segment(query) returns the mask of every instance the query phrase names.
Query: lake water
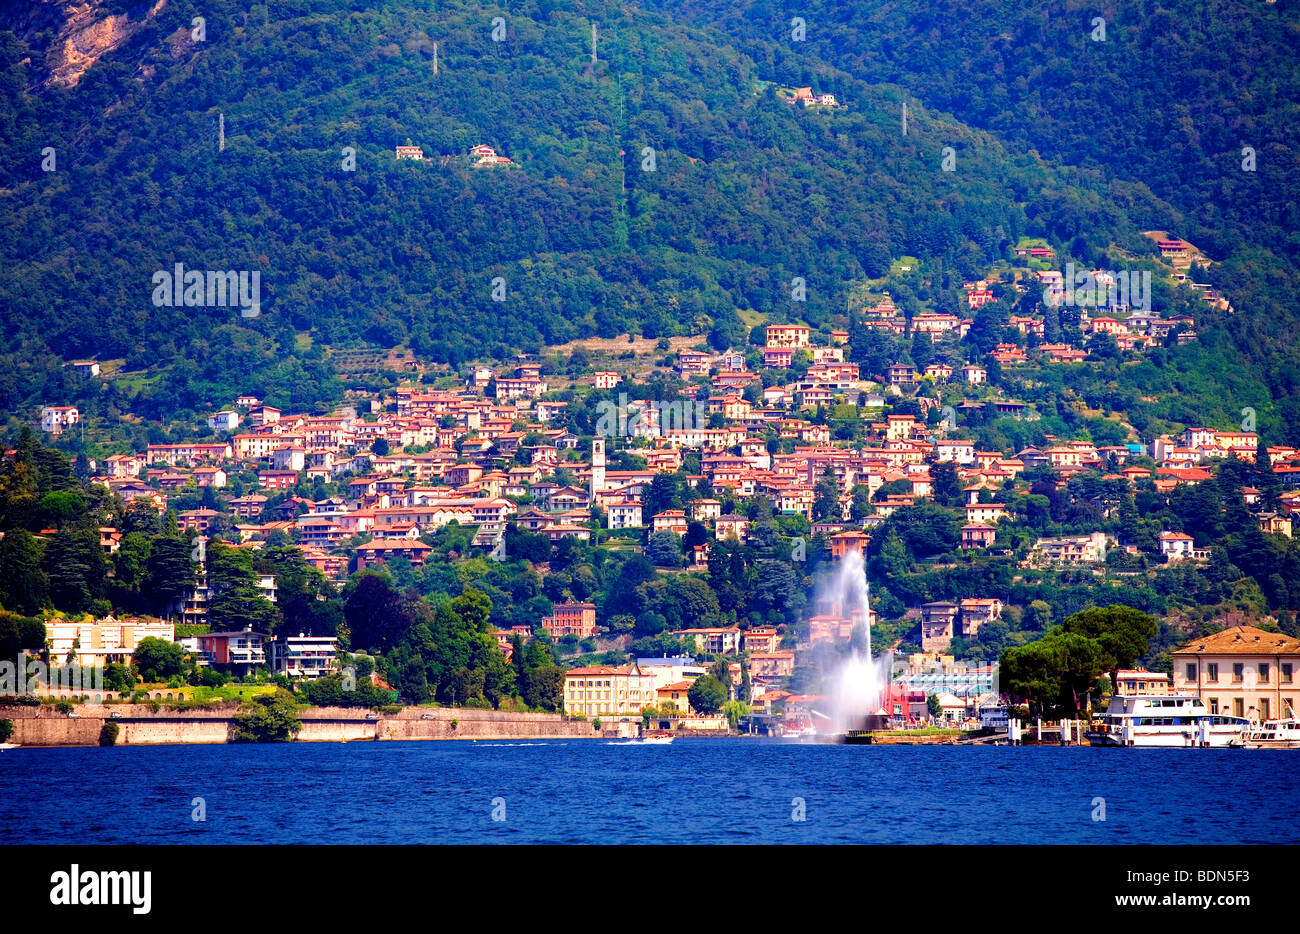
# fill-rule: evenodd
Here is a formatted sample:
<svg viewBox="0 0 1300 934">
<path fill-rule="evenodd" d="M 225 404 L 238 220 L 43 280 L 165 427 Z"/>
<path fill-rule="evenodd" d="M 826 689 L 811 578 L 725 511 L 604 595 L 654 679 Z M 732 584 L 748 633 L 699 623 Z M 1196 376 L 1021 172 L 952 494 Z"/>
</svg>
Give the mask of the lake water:
<svg viewBox="0 0 1300 934">
<path fill-rule="evenodd" d="M 0 751 L 0 843 L 691 843 L 1300 843 L 1295 815 L 1300 752 L 1275 751 L 1010 747 L 863 747 L 800 745 L 768 740 L 679 740 L 669 746 L 614 745 L 602 741 L 498 742 L 387 742 L 29 749 Z"/>
</svg>

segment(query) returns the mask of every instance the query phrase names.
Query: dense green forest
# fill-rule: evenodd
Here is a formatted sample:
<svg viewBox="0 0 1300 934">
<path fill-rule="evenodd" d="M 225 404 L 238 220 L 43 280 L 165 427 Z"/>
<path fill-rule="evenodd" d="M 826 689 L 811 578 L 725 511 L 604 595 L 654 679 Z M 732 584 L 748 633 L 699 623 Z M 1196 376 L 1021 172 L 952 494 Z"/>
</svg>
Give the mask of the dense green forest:
<svg viewBox="0 0 1300 934">
<path fill-rule="evenodd" d="M 612 3 L 526 3 L 506 16 L 504 42 L 492 41 L 494 8 L 453 1 L 433 12 L 416 3 L 390 2 L 355 11 L 347 2 L 316 1 L 262 5 L 170 3 L 72 88 L 44 85 L 40 57 L 13 34 L 0 32 L 0 245 L 13 260 L 0 273 L 0 298 L 7 311 L 0 361 L 0 407 L 14 412 L 50 400 L 84 404 L 92 416 L 129 412 L 151 418 L 227 402 L 232 392 L 259 391 L 280 405 L 311 409 L 337 398 L 342 388 L 323 348 L 354 343 L 407 347 L 438 362 L 509 354 L 582 335 L 712 333 L 718 345 L 744 342 L 740 309 L 822 324 L 843 313 L 851 286 L 886 271 L 891 257 L 919 255 L 941 270 L 945 288 L 980 273 L 1025 235 L 1045 236 L 1092 259 L 1114 243 L 1138 256 L 1154 253 L 1140 228 L 1177 225 L 1178 213 L 1139 183 L 1046 165 L 1023 145 L 962 125 L 904 87 L 875 83 L 826 63 L 791 68 L 779 40 L 737 47 L 720 29 Z M 248 320 L 231 308 L 153 307 L 151 275 L 178 262 L 190 269 L 260 270 L 263 313 Z M 837 109 L 792 107 L 761 81 L 810 81 L 847 104 Z M 57 364 L 81 356 L 123 360 L 131 379 L 79 384 Z M 496 146 L 515 166 L 475 168 L 465 153 L 478 142 Z M 425 149 L 424 162 L 396 162 L 392 148 L 409 140 Z M 588 46 L 591 21 L 600 24 L 599 62 L 591 63 Z M 189 22 L 206 17 L 206 41 L 189 41 Z M 217 153 L 215 119 L 224 113 L 226 151 Z M 806 302 L 790 301 L 795 276 L 807 283 Z M 957 170 L 941 171 L 942 147 L 956 152 Z M 57 154 L 56 171 L 41 171 L 45 146 Z M 492 300 L 492 279 L 504 279 L 505 301 Z M 903 101 L 909 101 L 908 133 L 900 131 Z"/>
</svg>

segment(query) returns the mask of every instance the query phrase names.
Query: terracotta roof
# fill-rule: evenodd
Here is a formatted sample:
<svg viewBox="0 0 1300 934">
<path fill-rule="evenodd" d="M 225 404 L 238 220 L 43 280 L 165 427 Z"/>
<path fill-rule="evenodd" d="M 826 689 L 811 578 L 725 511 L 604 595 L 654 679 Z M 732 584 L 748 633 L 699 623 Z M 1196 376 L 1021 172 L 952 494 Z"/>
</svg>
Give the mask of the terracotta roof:
<svg viewBox="0 0 1300 934">
<path fill-rule="evenodd" d="M 694 682 L 687 680 L 683 680 L 672 684 L 666 685 L 657 689 L 659 692 L 670 691 L 677 692 L 686 691 L 690 689 Z"/>
<path fill-rule="evenodd" d="M 1272 654 L 1300 655 L 1300 640 L 1280 633 L 1272 633 L 1250 626 L 1234 626 L 1194 641 L 1186 646 L 1175 651 L 1173 655 L 1249 655 Z"/>
</svg>

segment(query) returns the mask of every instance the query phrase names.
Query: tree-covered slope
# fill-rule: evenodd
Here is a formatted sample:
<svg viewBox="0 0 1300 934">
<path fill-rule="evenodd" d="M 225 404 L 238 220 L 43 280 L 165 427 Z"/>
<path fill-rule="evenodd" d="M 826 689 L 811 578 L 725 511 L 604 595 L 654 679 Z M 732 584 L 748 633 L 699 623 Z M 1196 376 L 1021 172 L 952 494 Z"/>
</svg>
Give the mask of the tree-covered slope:
<svg viewBox="0 0 1300 934">
<path fill-rule="evenodd" d="M 850 286 L 884 271 L 891 256 L 941 257 L 954 278 L 975 276 L 1024 233 L 1074 236 L 1150 250 L 1136 231 L 1172 221 L 1174 212 L 1136 186 L 1053 169 L 929 108 L 910 91 L 909 129 L 901 133 L 902 90 L 864 82 L 825 63 L 795 74 L 778 65 L 779 42 L 738 51 L 724 32 L 610 2 L 558 4 L 535 0 L 510 11 L 456 0 L 436 7 L 398 0 L 358 10 L 341 0 L 308 0 L 251 7 L 231 2 L 169 4 L 146 20 L 143 8 L 119 4 L 140 27 L 70 87 L 45 83 L 40 54 L 13 34 L 0 34 L 0 247 L 10 260 L 0 271 L 0 299 L 6 314 L 0 358 L 0 407 L 12 411 L 44 401 L 74 401 L 56 358 L 124 358 L 126 370 L 166 369 L 160 378 L 114 388 L 113 406 L 152 416 L 226 401 L 232 389 L 293 386 L 285 404 L 308 407 L 338 392 L 318 347 L 355 341 L 410 346 L 425 357 L 449 361 L 518 351 L 587 334 L 717 332 L 719 341 L 743 338 L 737 308 L 821 322 L 843 311 Z M 188 269 L 260 270 L 263 314 L 248 320 L 230 308 L 154 307 L 152 274 L 179 262 Z M 760 81 L 810 81 L 849 105 L 835 110 L 793 107 Z M 511 167 L 474 167 L 467 150 L 488 143 L 515 162 Z M 424 148 L 425 161 L 396 161 L 393 147 L 409 141 Z M 215 117 L 224 113 L 226 151 L 216 152 Z M 807 281 L 807 302 L 789 300 L 794 277 Z M 943 146 L 956 152 L 957 171 L 940 170 Z M 599 26 L 598 62 L 590 61 L 591 22 Z M 41 171 L 45 146 L 56 153 L 56 171 Z M 194 42 L 191 23 L 202 15 L 207 37 Z M 504 42 L 492 41 L 496 16 L 504 18 Z M 504 301 L 493 300 L 494 278 L 504 280 Z"/>
<path fill-rule="evenodd" d="M 1277 433 L 1300 440 L 1300 275 L 1300 14 L 1294 4 L 1231 0 L 1137 0 L 1131 3 L 1021 2 L 1002 0 L 810 0 L 791 6 L 768 0 L 644 0 L 643 6 L 671 14 L 676 22 L 706 24 L 729 34 L 735 46 L 785 82 L 804 84 L 825 68 L 842 68 L 864 81 L 894 83 L 922 102 L 992 134 L 1012 151 L 1033 151 L 1090 177 L 1147 188 L 1176 210 L 1168 223 L 1151 225 L 1192 241 L 1216 262 L 1209 279 L 1229 297 L 1239 313 L 1210 337 L 1210 344 L 1229 366 L 1244 366 L 1263 382 L 1258 403 L 1241 398 L 1236 404 L 1275 408 Z M 1105 233 L 1081 229 L 1092 253 L 1105 247 Z M 792 41 L 793 17 L 804 20 L 804 41 Z"/>
</svg>

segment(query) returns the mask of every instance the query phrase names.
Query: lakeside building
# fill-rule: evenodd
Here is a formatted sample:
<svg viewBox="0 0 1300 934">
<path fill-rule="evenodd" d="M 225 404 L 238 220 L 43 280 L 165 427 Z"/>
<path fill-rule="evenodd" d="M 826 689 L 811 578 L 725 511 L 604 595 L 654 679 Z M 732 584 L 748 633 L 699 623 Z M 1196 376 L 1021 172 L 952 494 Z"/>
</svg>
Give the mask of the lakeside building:
<svg viewBox="0 0 1300 934">
<path fill-rule="evenodd" d="M 1168 694 L 1170 689 L 1169 675 L 1162 672 L 1154 672 L 1141 669 L 1121 670 L 1116 672 L 1117 680 L 1113 688 L 1115 694 L 1121 696 L 1129 696 L 1151 694 Z"/>
<path fill-rule="evenodd" d="M 639 716 L 644 707 L 657 705 L 657 693 L 654 674 L 643 671 L 635 661 L 624 666 L 613 667 L 603 666 L 574 668 L 566 672 L 564 687 L 564 713 L 571 715 L 584 715 L 588 717 L 609 716 Z"/>
<path fill-rule="evenodd" d="M 273 672 L 292 678 L 315 679 L 338 671 L 338 639 L 332 636 L 310 636 L 300 632 L 297 636 L 286 636 L 271 643 L 271 659 Z"/>
<path fill-rule="evenodd" d="M 689 691 L 694 682 L 686 679 L 656 688 L 656 704 L 662 712 L 669 704 L 681 714 L 687 716 L 693 716 L 697 713 L 691 706 L 689 700 Z"/>
<path fill-rule="evenodd" d="M 1175 692 L 1194 693 L 1204 701 L 1210 713 L 1265 720 L 1286 716 L 1288 709 L 1295 711 L 1300 700 L 1300 683 L 1295 676 L 1300 664 L 1300 639 L 1242 624 L 1196 640 L 1173 652 L 1173 685 Z"/>
<path fill-rule="evenodd" d="M 73 664 L 83 666 L 94 666 L 115 663 L 129 664 L 140 641 L 151 636 L 169 642 L 175 641 L 175 627 L 173 623 L 156 620 L 126 619 L 120 621 L 109 618 L 101 621 L 79 622 L 52 619 L 45 621 L 46 639 L 52 664 Z"/>
<path fill-rule="evenodd" d="M 964 700 L 997 693 L 997 665 L 982 665 L 958 661 L 953 656 L 927 652 L 909 654 L 906 670 L 899 673 L 893 680 L 894 687 L 911 692 L 920 692 L 924 695 L 945 693 Z"/>
<path fill-rule="evenodd" d="M 707 668 L 689 656 L 663 656 L 659 657 L 637 658 L 637 664 L 640 669 L 653 677 L 656 690 L 682 681 L 692 682 L 707 673 Z"/>
<path fill-rule="evenodd" d="M 268 634 L 255 632 L 249 629 L 232 631 L 201 634 L 197 637 L 200 652 L 208 664 L 236 674 L 247 674 L 258 668 L 267 666 L 267 646 L 271 639 Z"/>
</svg>

